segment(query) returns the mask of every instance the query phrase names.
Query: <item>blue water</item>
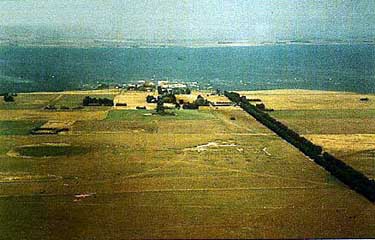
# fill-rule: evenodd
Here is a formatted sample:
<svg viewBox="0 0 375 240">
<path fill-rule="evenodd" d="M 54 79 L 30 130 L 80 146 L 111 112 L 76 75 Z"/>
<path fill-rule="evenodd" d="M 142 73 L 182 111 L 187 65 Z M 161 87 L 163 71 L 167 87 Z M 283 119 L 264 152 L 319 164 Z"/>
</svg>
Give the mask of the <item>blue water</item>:
<svg viewBox="0 0 375 240">
<path fill-rule="evenodd" d="M 80 88 L 85 83 L 105 82 L 110 83 L 125 83 L 140 79 L 165 79 L 183 81 L 196 81 L 205 86 L 211 85 L 215 88 L 230 90 L 246 90 L 292 88 L 331 90 L 375 93 L 375 45 L 284 45 L 277 46 L 206 48 L 139 48 L 122 49 L 116 48 L 89 48 L 85 49 L 69 48 L 4 47 L 0 48 L 0 92 L 9 91 L 56 91 Z"/>
</svg>

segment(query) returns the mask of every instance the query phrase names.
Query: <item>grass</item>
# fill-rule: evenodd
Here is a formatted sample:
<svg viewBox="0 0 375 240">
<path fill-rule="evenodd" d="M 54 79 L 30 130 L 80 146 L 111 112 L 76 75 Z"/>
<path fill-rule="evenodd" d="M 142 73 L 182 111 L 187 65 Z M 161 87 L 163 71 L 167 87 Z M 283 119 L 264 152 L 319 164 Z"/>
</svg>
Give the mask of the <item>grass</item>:
<svg viewBox="0 0 375 240">
<path fill-rule="evenodd" d="M 0 135 L 26 135 L 30 134 L 30 131 L 34 128 L 42 126 L 45 122 L 36 120 L 34 121 L 25 121 L 22 120 L 18 121 L 0 121 Z"/>
<path fill-rule="evenodd" d="M 375 118 L 375 109 L 324 109 L 320 110 L 287 110 L 277 111 L 271 112 L 271 115 L 279 119 L 304 119 L 308 120 L 317 119 L 362 119 Z"/>
<path fill-rule="evenodd" d="M 312 237 L 319 238 L 366 237 L 375 235 L 374 220 L 375 209 L 372 204 L 330 177 L 326 172 L 238 108 L 227 108 L 221 110 L 177 111 L 178 116 L 143 116 L 149 110 L 111 110 L 105 119 L 106 112 L 65 112 L 47 113 L 40 111 L 16 110 L 0 112 L 2 118 L 28 117 L 45 118 L 62 121 L 76 120 L 71 131 L 64 135 L 44 136 L 0 136 L 0 176 L 20 176 L 22 180 L 2 182 L 0 189 L 0 219 L 1 239 L 73 239 L 208 238 L 295 238 Z M 85 154 L 80 154 L 81 150 L 48 148 L 44 143 L 58 143 L 86 149 Z M 8 151 L 19 149 L 23 146 L 35 146 L 20 150 L 37 157 L 25 158 L 6 155 Z M 230 145 L 225 147 L 210 147 L 203 151 L 196 151 L 197 147 L 212 142 Z M 370 150 L 363 146 L 347 142 L 348 152 Z M 132 106 L 143 105 L 144 96 L 133 93 L 139 97 L 131 100 Z M 356 140 L 369 146 L 374 146 L 370 136 Z M 95 196 L 77 200 L 75 194 L 95 193 Z M 42 158 L 47 154 L 55 158 Z"/>
<path fill-rule="evenodd" d="M 270 113 L 273 117 L 283 122 L 288 126 L 301 134 L 372 134 L 375 130 L 375 109 L 364 109 L 360 110 L 356 109 L 348 109 L 336 110 L 338 109 L 326 110 L 289 110 L 277 111 Z"/>
<path fill-rule="evenodd" d="M 133 121 L 138 120 L 136 121 L 142 120 L 146 121 L 159 120 L 200 120 L 215 119 L 211 112 L 206 111 L 192 110 L 181 110 L 169 111 L 174 113 L 177 115 L 156 115 L 148 116 L 156 111 L 148 110 L 113 110 L 108 113 L 106 120 L 122 120 Z"/>
<path fill-rule="evenodd" d="M 305 135 L 314 142 L 324 147 L 328 151 L 332 153 L 356 169 L 360 171 L 369 177 L 375 179 L 375 160 L 374 156 L 375 148 L 375 134 L 310 134 L 312 135 Z"/>
<path fill-rule="evenodd" d="M 33 157 L 50 157 L 65 156 L 69 156 L 83 154 L 88 151 L 86 149 L 82 147 L 72 146 L 65 146 L 43 145 L 39 145 L 37 146 L 26 146 L 18 148 L 17 149 L 18 153 L 22 156 Z"/>
<path fill-rule="evenodd" d="M 57 96 L 56 94 L 18 94 L 18 96 L 14 97 L 15 101 L 16 102 L 9 102 L 7 103 L 3 101 L 2 96 L 0 99 L 0 109 L 3 110 L 25 109 L 41 109 Z"/>
<path fill-rule="evenodd" d="M 90 120 L 101 120 L 105 118 L 109 109 L 103 109 L 97 108 L 99 109 L 92 109 L 92 111 L 57 111 L 35 110 L 13 110 L 9 111 L 5 110 L 0 110 L 0 121 L 24 120 L 28 121 L 32 120 L 33 121 L 42 121 L 55 120 L 68 121 L 83 120 L 81 119 Z"/>
<path fill-rule="evenodd" d="M 357 110 L 360 109 L 375 109 L 375 96 L 371 95 L 337 92 L 312 91 L 306 90 L 272 90 L 270 91 L 264 91 L 242 92 L 242 94 L 248 96 L 248 98 L 260 98 L 265 104 L 267 108 L 272 108 L 276 110 L 313 110 L 336 109 L 340 110 L 345 109 Z M 369 98 L 369 102 L 361 102 L 360 98 L 365 97 Z"/>
<path fill-rule="evenodd" d="M 277 109 L 271 115 L 285 124 L 290 128 L 305 136 L 328 151 L 369 177 L 374 178 L 375 170 L 375 164 L 373 158 L 369 157 L 369 152 L 373 151 L 375 143 L 372 136 L 375 132 L 375 99 L 374 95 L 365 95 L 350 93 L 324 92 L 314 91 L 296 91 L 280 90 L 278 91 L 270 91 L 247 93 L 249 96 L 263 99 L 267 106 Z M 369 102 L 360 102 L 359 99 L 363 97 L 369 97 Z"/>
<path fill-rule="evenodd" d="M 92 133 L 99 132 L 118 132 L 122 131 L 127 132 L 156 132 L 159 126 L 154 123 L 150 122 L 130 121 L 117 120 L 105 121 L 85 120 L 87 121 L 78 121 L 73 124 L 73 130 L 79 132 L 88 132 Z"/>
</svg>

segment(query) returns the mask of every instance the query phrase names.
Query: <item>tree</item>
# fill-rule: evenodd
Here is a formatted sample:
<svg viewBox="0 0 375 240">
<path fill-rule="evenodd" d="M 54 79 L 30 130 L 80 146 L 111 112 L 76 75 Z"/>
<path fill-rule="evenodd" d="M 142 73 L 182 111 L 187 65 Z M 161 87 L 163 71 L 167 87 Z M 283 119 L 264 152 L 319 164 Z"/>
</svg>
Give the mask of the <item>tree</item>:
<svg viewBox="0 0 375 240">
<path fill-rule="evenodd" d="M 198 95 L 198 96 L 194 103 L 199 106 L 207 106 L 209 105 L 209 101 L 205 99 L 200 95 Z"/>
<path fill-rule="evenodd" d="M 197 104 L 193 103 L 184 103 L 183 105 L 183 109 L 199 109 L 199 106 Z"/>
<path fill-rule="evenodd" d="M 181 107 L 182 106 L 178 103 L 175 104 L 176 109 L 178 109 L 178 111 Z"/>
<path fill-rule="evenodd" d="M 177 99 L 175 95 L 173 94 L 166 94 L 161 97 L 161 98 L 163 101 L 163 103 L 170 103 L 175 104 L 177 103 Z"/>
<path fill-rule="evenodd" d="M 13 96 L 6 94 L 8 95 L 4 95 L 4 101 L 7 102 L 14 102 L 14 97 Z"/>
<path fill-rule="evenodd" d="M 153 96 L 149 95 L 146 97 L 146 102 L 149 103 L 157 103 L 157 99 Z"/>
<path fill-rule="evenodd" d="M 164 103 L 163 99 L 161 98 L 160 98 L 157 103 L 156 110 L 156 112 L 160 114 L 160 113 L 164 113 L 165 112 Z"/>
<path fill-rule="evenodd" d="M 92 98 L 88 96 L 86 96 L 83 100 L 82 105 L 85 106 L 93 105 L 98 106 L 113 106 L 114 103 L 113 100 L 106 98 L 98 98 L 98 99 L 94 97 L 95 98 Z"/>
<path fill-rule="evenodd" d="M 165 93 L 165 90 L 160 86 L 157 87 L 158 94 L 160 94 L 160 95 Z"/>
<path fill-rule="evenodd" d="M 83 100 L 83 106 L 88 106 L 91 100 L 92 99 L 88 96 L 86 96 Z"/>
</svg>

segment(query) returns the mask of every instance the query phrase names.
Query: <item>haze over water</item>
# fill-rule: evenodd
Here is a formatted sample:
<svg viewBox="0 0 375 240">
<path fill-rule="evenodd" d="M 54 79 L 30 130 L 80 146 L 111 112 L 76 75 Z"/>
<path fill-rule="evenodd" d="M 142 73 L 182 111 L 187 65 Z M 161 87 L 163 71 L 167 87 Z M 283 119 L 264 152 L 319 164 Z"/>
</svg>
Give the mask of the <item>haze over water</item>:
<svg viewBox="0 0 375 240">
<path fill-rule="evenodd" d="M 20 1 L 2 0 L 0 6 L 0 91 L 55 91 L 79 88 L 88 83 L 104 82 L 125 83 L 141 79 L 163 79 L 185 81 L 196 81 L 206 87 L 210 84 L 213 88 L 251 90 L 257 89 L 298 88 L 364 92 L 374 92 L 375 0 L 332 0 L 328 1 L 312 0 L 281 0 L 275 1 L 253 0 L 191 0 L 187 1 L 163 0 L 64 0 L 24 0 Z M 172 47 L 174 42 L 196 42 L 207 41 L 217 43 L 240 42 L 269 44 L 264 46 L 208 48 Z M 146 48 L 118 48 L 118 43 L 131 41 L 146 43 Z M 169 48 L 152 48 L 155 41 Z M 84 45 L 88 42 L 104 42 L 104 45 Z M 278 44 L 287 42 L 313 44 Z"/>
<path fill-rule="evenodd" d="M 358 45 L 287 45 L 213 48 L 185 48 L 179 47 L 167 48 L 67 48 L 7 47 L 0 48 L 0 92 L 11 91 L 19 92 L 36 91 L 55 91 L 76 89 L 87 83 L 92 84 L 97 82 L 110 83 L 127 83 L 142 79 L 167 79 L 173 81 L 197 81 L 202 86 L 231 90 L 245 90 L 293 88 L 347 91 L 370 93 L 375 93 L 375 45 L 356 44 Z"/>
</svg>

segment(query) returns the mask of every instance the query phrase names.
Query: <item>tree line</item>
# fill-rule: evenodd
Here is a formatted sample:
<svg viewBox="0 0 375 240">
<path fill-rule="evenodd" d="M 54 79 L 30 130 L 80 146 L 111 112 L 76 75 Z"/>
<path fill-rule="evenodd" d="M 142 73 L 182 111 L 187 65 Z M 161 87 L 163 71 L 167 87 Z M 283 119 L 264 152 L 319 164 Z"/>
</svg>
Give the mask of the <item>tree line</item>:
<svg viewBox="0 0 375 240">
<path fill-rule="evenodd" d="M 90 96 L 87 96 L 83 99 L 82 104 L 84 106 L 113 106 L 114 104 L 113 100 L 112 99 L 104 98 L 94 98 L 96 97 L 91 98 Z"/>
<path fill-rule="evenodd" d="M 17 95 L 16 93 L 1 93 L 0 96 L 3 96 L 3 100 L 6 102 L 13 102 L 15 101 L 14 97 L 18 96 Z"/>
<path fill-rule="evenodd" d="M 245 111 L 251 115 L 257 120 L 288 142 L 297 148 L 302 152 L 328 171 L 339 180 L 347 185 L 352 189 L 361 194 L 371 201 L 375 203 L 375 181 L 370 179 L 360 172 L 354 169 L 341 160 L 337 159 L 335 156 L 323 151 L 322 147 L 311 142 L 294 131 L 268 114 L 260 110 L 249 102 L 246 96 L 241 96 L 237 93 L 233 92 L 224 92 L 225 96 L 238 105 Z"/>
<path fill-rule="evenodd" d="M 176 108 L 176 109 L 180 109 L 182 104 L 182 109 L 199 109 L 200 106 L 209 106 L 210 102 L 202 96 L 200 95 L 197 96 L 196 100 L 194 100 L 191 104 L 190 102 L 186 102 L 182 99 L 181 98 L 178 102 L 175 94 L 171 93 L 167 93 L 157 97 L 150 95 L 149 94 L 146 98 L 146 102 L 149 103 L 157 103 L 157 109 L 156 107 L 157 112 L 163 111 L 164 109 L 163 105 L 164 103 L 168 103 L 175 104 Z"/>
</svg>

